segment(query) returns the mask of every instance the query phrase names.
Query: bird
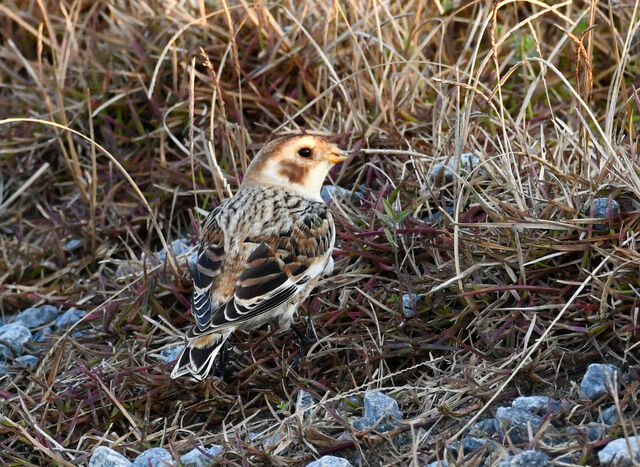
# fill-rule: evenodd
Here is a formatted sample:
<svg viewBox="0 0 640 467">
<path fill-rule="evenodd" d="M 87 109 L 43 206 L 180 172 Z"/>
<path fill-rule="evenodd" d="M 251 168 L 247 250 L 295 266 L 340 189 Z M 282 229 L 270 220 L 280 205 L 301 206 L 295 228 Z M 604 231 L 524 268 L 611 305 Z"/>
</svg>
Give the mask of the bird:
<svg viewBox="0 0 640 467">
<path fill-rule="evenodd" d="M 276 321 L 282 331 L 288 330 L 299 306 L 309 295 L 321 276 L 333 274 L 332 252 L 335 244 L 335 224 L 330 209 L 322 200 L 320 192 L 328 172 L 334 165 L 347 159 L 346 153 L 322 137 L 303 134 L 276 137 L 265 144 L 251 162 L 235 195 L 223 201 L 209 214 L 201 230 L 193 277 L 191 309 L 195 324 L 187 333 L 185 346 L 178 357 L 171 375 L 173 379 L 184 376 L 200 381 L 209 375 L 218 357 L 225 364 L 227 339 L 236 330 L 247 332 Z M 302 338 L 294 325 L 293 330 Z"/>
</svg>

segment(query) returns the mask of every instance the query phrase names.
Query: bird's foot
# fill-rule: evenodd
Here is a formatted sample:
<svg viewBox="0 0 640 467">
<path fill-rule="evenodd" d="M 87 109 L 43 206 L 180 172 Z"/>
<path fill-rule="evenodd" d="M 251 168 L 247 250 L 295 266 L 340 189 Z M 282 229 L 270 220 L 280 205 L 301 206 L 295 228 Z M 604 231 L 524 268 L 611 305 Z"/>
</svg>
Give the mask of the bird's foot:
<svg viewBox="0 0 640 467">
<path fill-rule="evenodd" d="M 299 356 L 304 357 L 312 345 L 318 341 L 313 334 L 312 329 L 311 321 L 309 317 L 306 317 L 306 326 L 304 335 L 293 325 L 292 328 L 297 337 L 300 350 Z"/>
<path fill-rule="evenodd" d="M 223 344 L 219 354 L 214 365 L 214 375 L 224 382 L 225 377 L 230 375 L 231 371 L 227 367 L 227 344 L 226 340 Z"/>
</svg>

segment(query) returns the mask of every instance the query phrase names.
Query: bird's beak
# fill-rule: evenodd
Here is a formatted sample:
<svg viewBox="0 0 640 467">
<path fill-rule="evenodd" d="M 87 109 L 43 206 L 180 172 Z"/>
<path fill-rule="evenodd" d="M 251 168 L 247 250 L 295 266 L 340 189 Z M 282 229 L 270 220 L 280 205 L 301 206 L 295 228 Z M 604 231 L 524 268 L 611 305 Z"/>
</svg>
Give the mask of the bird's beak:
<svg viewBox="0 0 640 467">
<path fill-rule="evenodd" d="M 325 155 L 325 159 L 330 162 L 336 164 L 343 161 L 347 159 L 348 157 L 345 153 L 336 147 L 334 147 Z"/>
</svg>

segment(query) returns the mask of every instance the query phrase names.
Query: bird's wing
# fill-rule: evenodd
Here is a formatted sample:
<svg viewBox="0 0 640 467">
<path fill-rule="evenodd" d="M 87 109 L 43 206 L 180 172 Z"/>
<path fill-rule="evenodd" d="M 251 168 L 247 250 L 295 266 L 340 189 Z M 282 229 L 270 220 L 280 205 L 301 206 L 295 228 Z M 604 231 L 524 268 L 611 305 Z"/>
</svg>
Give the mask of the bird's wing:
<svg viewBox="0 0 640 467">
<path fill-rule="evenodd" d="M 195 270 L 193 277 L 194 289 L 191 302 L 191 310 L 199 330 L 203 330 L 208 327 L 211 320 L 212 311 L 211 294 L 212 285 L 215 277 L 219 275 L 223 261 L 225 251 L 224 244 L 224 233 L 218 223 L 216 217 L 221 208 L 216 208 L 211 214 L 207 220 L 203 230 L 203 234 L 197 256 Z"/>
<path fill-rule="evenodd" d="M 331 254 L 335 238 L 335 229 L 329 210 L 325 208 L 305 211 L 289 231 L 263 237 L 254 237 L 246 240 L 257 245 L 245 262 L 244 268 L 237 280 L 233 297 L 225 305 L 218 308 L 211 318 L 210 326 L 214 328 L 245 321 L 259 315 L 271 312 L 302 290 L 308 282 L 312 280 L 322 272 Z"/>
</svg>

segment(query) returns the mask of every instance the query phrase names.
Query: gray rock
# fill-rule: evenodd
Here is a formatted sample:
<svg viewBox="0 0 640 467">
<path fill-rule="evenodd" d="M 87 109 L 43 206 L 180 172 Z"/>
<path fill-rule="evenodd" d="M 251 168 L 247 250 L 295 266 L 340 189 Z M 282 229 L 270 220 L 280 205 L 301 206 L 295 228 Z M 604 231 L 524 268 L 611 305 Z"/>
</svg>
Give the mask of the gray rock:
<svg viewBox="0 0 640 467">
<path fill-rule="evenodd" d="M 58 308 L 52 305 L 43 305 L 41 306 L 28 308 L 18 314 L 13 323 L 19 323 L 30 329 L 32 329 L 43 325 L 49 323 L 55 319 L 59 312 Z"/>
<path fill-rule="evenodd" d="M 439 163 L 434 164 L 430 177 L 432 184 L 440 175 L 446 181 L 450 181 L 456 171 L 455 157 L 451 156 L 446 165 Z M 478 156 L 472 153 L 464 153 L 460 155 L 460 164 L 461 174 L 469 173 L 480 164 L 480 160 Z"/>
<path fill-rule="evenodd" d="M 402 296 L 403 313 L 406 319 L 412 317 L 416 314 L 416 307 L 420 300 L 420 296 L 417 294 L 409 294 L 405 293 Z"/>
<path fill-rule="evenodd" d="M 100 446 L 94 450 L 88 465 L 88 467 L 128 467 L 132 465 L 132 462 L 122 455 L 110 448 L 104 446 Z"/>
<path fill-rule="evenodd" d="M 441 460 L 439 461 L 434 461 L 428 464 L 427 467 L 448 467 L 447 461 L 445 460 Z"/>
<path fill-rule="evenodd" d="M 594 212 L 593 214 L 595 218 L 608 218 L 610 211 L 610 202 L 609 198 L 595 198 L 594 201 Z M 617 216 L 619 210 L 619 206 L 617 201 L 611 199 L 611 213 L 613 217 Z"/>
<path fill-rule="evenodd" d="M 163 448 L 152 448 L 145 451 L 136 458 L 133 462 L 132 467 L 164 467 L 177 465 L 169 452 Z"/>
<path fill-rule="evenodd" d="M 629 447 L 627 446 L 627 440 L 624 438 L 617 439 L 610 442 L 597 454 L 601 465 L 614 465 L 618 467 L 622 467 L 631 466 L 633 462 L 640 462 L 640 436 L 628 437 Z M 631 448 L 631 454 L 628 449 Z"/>
<path fill-rule="evenodd" d="M 535 434 L 543 422 L 542 417 L 532 414 L 528 411 L 511 407 L 499 407 L 496 412 L 496 420 L 503 429 L 503 432 L 508 435 L 514 444 L 519 444 L 528 441 L 529 425 L 533 434 Z"/>
<path fill-rule="evenodd" d="M 275 446 L 281 441 L 284 440 L 284 435 L 281 433 L 277 433 L 273 435 L 266 438 L 262 440 L 262 445 L 265 450 L 270 447 Z M 284 451 L 286 452 L 286 448 Z"/>
<path fill-rule="evenodd" d="M 178 256 L 186 253 L 190 250 L 191 246 L 189 239 L 175 239 L 171 244 L 171 248 L 176 256 Z M 158 252 L 157 251 L 156 256 L 159 262 L 163 263 L 166 259 L 167 252 L 164 250 L 162 250 Z"/>
<path fill-rule="evenodd" d="M 195 448 L 186 454 L 180 457 L 180 461 L 183 467 L 207 467 L 213 465 L 219 460 L 214 458 L 218 456 L 223 452 L 223 448 L 218 445 L 214 445 L 207 449 L 201 448 L 202 450 Z M 204 451 L 208 454 L 205 454 L 201 451 Z"/>
<path fill-rule="evenodd" d="M 560 409 L 561 405 L 559 401 L 543 396 L 521 396 L 512 401 L 512 407 L 515 408 L 529 411 L 535 413 L 540 413 L 546 415 L 549 411 L 549 406 L 552 413 Z"/>
<path fill-rule="evenodd" d="M 422 218 L 423 221 L 430 224 L 435 224 L 441 221 L 444 217 L 443 213 L 439 210 L 434 212 L 431 216 L 427 216 Z M 447 214 L 452 214 L 454 210 L 453 206 L 445 206 L 444 209 Z"/>
<path fill-rule="evenodd" d="M 180 345 L 176 345 L 168 347 L 164 349 L 160 352 L 165 362 L 168 363 L 176 360 L 184 347 L 181 343 Z"/>
<path fill-rule="evenodd" d="M 467 437 L 460 443 L 451 444 L 447 447 L 454 457 L 458 456 L 461 445 L 462 447 L 462 454 L 465 455 L 480 449 L 489 443 L 493 444 L 493 441 L 483 438 Z"/>
<path fill-rule="evenodd" d="M 82 244 L 82 241 L 77 239 L 73 239 L 69 241 L 63 246 L 63 250 L 67 252 L 72 251 L 79 248 Z"/>
<path fill-rule="evenodd" d="M 533 450 L 528 450 L 509 457 L 504 461 L 499 464 L 499 467 L 545 467 L 550 465 L 550 458 L 544 453 Z"/>
<path fill-rule="evenodd" d="M 348 461 L 346 459 L 330 455 L 326 455 L 316 460 L 306 465 L 306 467 L 352 467 L 352 464 Z"/>
<path fill-rule="evenodd" d="M 581 427 L 585 432 L 589 441 L 590 442 L 594 442 L 602 438 L 606 434 L 606 430 L 599 424 L 595 424 L 591 423 L 584 427 Z"/>
<path fill-rule="evenodd" d="M 351 413 L 357 410 L 361 407 L 361 403 L 359 399 L 354 396 L 342 399 L 338 406 L 339 413 L 343 413 L 347 412 Z"/>
<path fill-rule="evenodd" d="M 609 381 L 614 382 L 617 389 L 619 386 L 619 369 L 615 365 L 609 364 L 590 364 L 582 380 L 580 387 L 583 396 L 591 400 L 594 400 L 605 394 L 612 389 L 609 385 Z"/>
<path fill-rule="evenodd" d="M 75 308 L 71 308 L 65 312 L 61 315 L 56 318 L 55 325 L 56 329 L 60 329 L 64 327 L 68 327 L 76 323 L 86 314 L 85 310 Z"/>
<path fill-rule="evenodd" d="M 330 185 L 324 185 L 321 190 L 321 197 L 324 202 L 327 203 L 332 199 L 345 198 L 349 198 L 364 199 L 364 192 L 358 189 L 352 194 L 352 190 L 343 187 Z"/>
<path fill-rule="evenodd" d="M 24 355 L 15 359 L 15 365 L 21 367 L 28 368 L 32 368 L 36 366 L 39 360 L 38 357 L 31 355 Z"/>
<path fill-rule="evenodd" d="M 495 434 L 499 431 L 499 426 L 494 418 L 488 418 L 490 419 L 483 420 L 472 425 L 465 433 L 477 436 L 491 436 Z"/>
<path fill-rule="evenodd" d="M 23 351 L 23 345 L 31 339 L 32 335 L 29 329 L 21 323 L 11 323 L 0 327 L 0 360 L 5 360 L 12 357 L 16 357 L 22 355 Z"/>
<path fill-rule="evenodd" d="M 603 423 L 610 426 L 616 424 L 618 416 L 616 405 L 612 405 L 602 411 L 600 419 Z"/>
<path fill-rule="evenodd" d="M 47 326 L 34 334 L 32 340 L 34 342 L 40 343 L 46 341 L 48 336 L 52 334 L 53 332 L 52 328 L 51 326 Z"/>
<path fill-rule="evenodd" d="M 305 416 L 312 411 L 306 408 L 311 406 L 314 402 L 313 396 L 309 393 L 303 390 L 298 391 L 296 404 L 297 410 L 300 410 Z"/>
<path fill-rule="evenodd" d="M 364 402 L 365 408 L 365 416 L 355 420 L 352 425 L 356 429 L 361 431 L 369 429 L 375 426 L 375 430 L 381 432 L 386 432 L 398 426 L 398 423 L 393 419 L 402 419 L 403 415 L 398 406 L 397 402 L 392 398 L 378 391 L 370 391 L 365 394 Z"/>
</svg>

